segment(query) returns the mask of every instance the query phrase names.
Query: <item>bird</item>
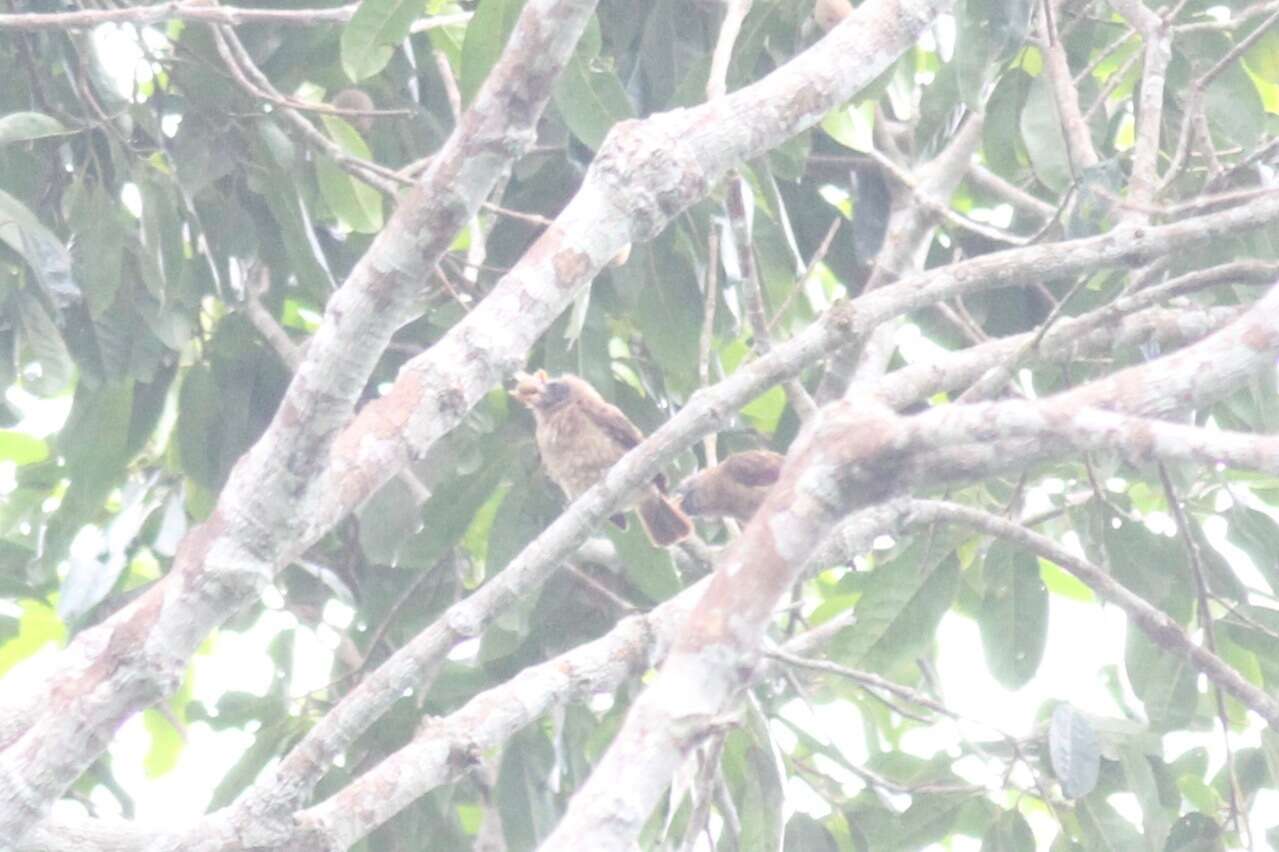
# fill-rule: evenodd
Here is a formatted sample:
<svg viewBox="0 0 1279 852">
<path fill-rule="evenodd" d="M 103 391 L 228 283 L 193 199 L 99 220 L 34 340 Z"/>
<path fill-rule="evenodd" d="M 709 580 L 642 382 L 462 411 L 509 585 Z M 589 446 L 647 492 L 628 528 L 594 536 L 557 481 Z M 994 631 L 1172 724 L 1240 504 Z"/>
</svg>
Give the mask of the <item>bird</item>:
<svg viewBox="0 0 1279 852">
<path fill-rule="evenodd" d="M 589 383 L 574 375 L 565 374 L 552 378 L 542 369 L 533 374 L 518 372 L 512 396 L 531 410 L 536 424 L 535 437 L 543 465 L 549 476 L 571 501 L 603 478 L 607 470 L 629 450 L 640 443 L 644 436 L 620 409 L 606 401 Z M 643 491 L 636 506 L 643 528 L 655 546 L 666 547 L 685 539 L 692 531 L 691 520 L 661 491 L 665 481 L 659 477 Z M 624 527 L 624 519 L 615 517 L 614 522 Z"/>
<path fill-rule="evenodd" d="M 682 510 L 688 516 L 730 517 L 744 523 L 752 517 L 778 479 L 784 458 L 781 454 L 766 450 L 755 450 L 732 454 L 719 464 L 690 476 L 675 490 Z"/>
</svg>

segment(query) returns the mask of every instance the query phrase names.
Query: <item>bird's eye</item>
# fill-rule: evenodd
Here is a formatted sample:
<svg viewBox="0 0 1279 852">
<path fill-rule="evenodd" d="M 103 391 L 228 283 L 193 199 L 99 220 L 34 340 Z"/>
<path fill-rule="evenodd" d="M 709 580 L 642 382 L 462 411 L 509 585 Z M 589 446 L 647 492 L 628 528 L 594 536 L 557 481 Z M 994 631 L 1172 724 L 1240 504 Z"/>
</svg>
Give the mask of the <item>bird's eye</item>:
<svg viewBox="0 0 1279 852">
<path fill-rule="evenodd" d="M 542 400 L 545 405 L 554 406 L 567 400 L 569 396 L 569 388 L 566 382 L 559 381 L 552 381 L 545 384 L 542 393 Z"/>
</svg>

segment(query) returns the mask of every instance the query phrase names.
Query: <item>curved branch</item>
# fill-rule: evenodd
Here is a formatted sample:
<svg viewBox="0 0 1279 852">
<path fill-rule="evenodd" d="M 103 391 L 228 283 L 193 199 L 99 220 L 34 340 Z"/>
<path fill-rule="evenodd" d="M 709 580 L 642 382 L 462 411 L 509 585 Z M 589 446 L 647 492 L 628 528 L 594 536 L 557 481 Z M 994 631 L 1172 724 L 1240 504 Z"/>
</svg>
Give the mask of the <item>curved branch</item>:
<svg viewBox="0 0 1279 852">
<path fill-rule="evenodd" d="M 1181 352 L 1037 403 L 957 404 L 903 419 L 875 400 L 846 398 L 824 408 L 793 445 L 777 484 L 738 539 L 721 554 L 707 592 L 696 605 L 659 676 L 634 703 L 625 724 L 543 848 L 625 849 L 631 844 L 678 767 L 729 708 L 755 666 L 761 638 L 775 608 L 817 546 L 849 509 L 877 505 L 913 486 L 931 485 L 1013 467 L 1063 448 L 1038 440 L 992 449 L 987 440 L 1002 434 L 1052 436 L 1083 445 L 1101 435 L 1113 438 L 1116 414 L 1079 410 L 1090 404 L 1143 413 L 1165 412 L 1168 402 L 1138 389 L 1144 379 L 1182 408 L 1219 397 L 1279 353 L 1279 289 L 1278 285 L 1234 324 Z M 1126 445 L 1146 452 L 1201 459 L 1228 450 L 1232 459 L 1279 468 L 1279 439 L 1227 435 L 1208 448 L 1204 431 L 1146 422 L 1144 433 L 1127 434 Z M 977 452 L 943 456 L 955 444 Z M 1279 714 L 1267 719 L 1279 726 Z"/>
<path fill-rule="evenodd" d="M 298 9 L 272 9 L 214 5 L 188 0 L 188 2 L 165 2 L 114 9 L 80 10 L 69 12 L 0 14 L 0 30 L 22 30 L 29 31 L 50 30 L 67 31 L 92 28 L 108 23 L 142 25 L 160 24 L 170 21 L 183 21 L 236 26 L 258 23 L 305 27 L 350 21 L 358 7 L 358 3 L 332 8 Z M 414 26 L 417 32 L 445 26 L 464 25 L 470 18 L 470 12 L 425 17 Z"/>
<path fill-rule="evenodd" d="M 946 501 L 908 500 L 906 523 L 931 524 L 939 521 L 959 524 L 1013 542 L 1057 564 L 1124 611 L 1139 629 L 1161 648 L 1186 660 L 1215 684 L 1231 694 L 1265 719 L 1272 729 L 1279 730 L 1279 702 L 1247 680 L 1229 665 L 1207 649 L 1194 643 L 1173 619 L 1122 585 L 1103 569 L 1076 555 L 1049 538 L 1016 523 L 979 510 Z"/>
<path fill-rule="evenodd" d="M 146 594 L 102 624 L 79 635 L 63 653 L 51 687 L 0 713 L 0 837 L 19 838 L 105 748 L 120 722 L 175 689 L 187 660 L 210 631 L 258 594 L 279 567 L 300 553 L 308 534 L 300 509 L 340 427 L 346 423 L 393 331 L 413 317 L 422 284 L 461 226 L 473 215 L 507 166 L 533 142 L 536 123 L 550 96 L 551 83 L 570 56 L 594 8 L 595 0 L 532 0 L 524 8 L 505 50 L 458 126 L 326 307 L 325 316 L 268 429 L 233 469 L 212 515 L 183 539 L 170 574 Z"/>
</svg>

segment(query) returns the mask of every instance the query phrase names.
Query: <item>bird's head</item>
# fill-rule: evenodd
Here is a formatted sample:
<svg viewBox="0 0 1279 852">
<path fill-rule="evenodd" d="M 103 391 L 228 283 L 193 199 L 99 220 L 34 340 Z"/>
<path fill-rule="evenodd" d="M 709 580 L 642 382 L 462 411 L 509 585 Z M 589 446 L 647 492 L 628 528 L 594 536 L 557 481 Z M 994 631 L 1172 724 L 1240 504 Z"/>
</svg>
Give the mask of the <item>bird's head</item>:
<svg viewBox="0 0 1279 852">
<path fill-rule="evenodd" d="M 531 374 L 520 372 L 515 373 L 516 385 L 510 393 L 517 400 L 534 411 L 547 412 L 554 410 L 570 400 L 573 394 L 573 388 L 565 378 L 551 379 L 543 369 Z"/>
</svg>

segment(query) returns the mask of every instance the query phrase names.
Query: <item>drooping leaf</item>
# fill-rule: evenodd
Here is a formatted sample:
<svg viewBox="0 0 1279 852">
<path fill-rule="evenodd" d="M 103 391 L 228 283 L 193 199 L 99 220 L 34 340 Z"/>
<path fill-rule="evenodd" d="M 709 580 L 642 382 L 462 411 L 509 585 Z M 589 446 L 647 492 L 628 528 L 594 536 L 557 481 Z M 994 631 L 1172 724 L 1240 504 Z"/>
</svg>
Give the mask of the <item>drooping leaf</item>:
<svg viewBox="0 0 1279 852">
<path fill-rule="evenodd" d="M 69 131 L 56 119 L 41 112 L 15 112 L 0 116 L 0 145 L 45 138 L 64 134 Z"/>
<path fill-rule="evenodd" d="M 1062 702 L 1053 710 L 1048 735 L 1049 752 L 1053 771 L 1062 786 L 1063 792 L 1068 798 L 1080 798 L 1089 794 L 1096 785 L 1100 766 L 1100 753 L 1098 737 L 1089 720 L 1068 704 Z"/>
<path fill-rule="evenodd" d="M 1034 555 L 1001 539 L 990 546 L 983 563 L 983 578 L 985 593 L 979 621 L 987 663 L 994 677 L 1007 688 L 1016 689 L 1026 684 L 1037 670 L 1047 642 L 1048 626 L 1048 594 L 1040 575 L 1038 561 Z"/>
<path fill-rule="evenodd" d="M 468 24 L 463 45 L 458 85 L 464 106 L 470 103 L 500 55 L 524 5 L 524 0 L 481 0 Z"/>
<path fill-rule="evenodd" d="M 390 59 L 393 51 L 409 34 L 411 25 L 424 11 L 423 0 L 362 0 L 354 15 L 344 28 L 340 40 L 342 66 L 350 80 L 358 83 L 379 73 Z"/>
</svg>

